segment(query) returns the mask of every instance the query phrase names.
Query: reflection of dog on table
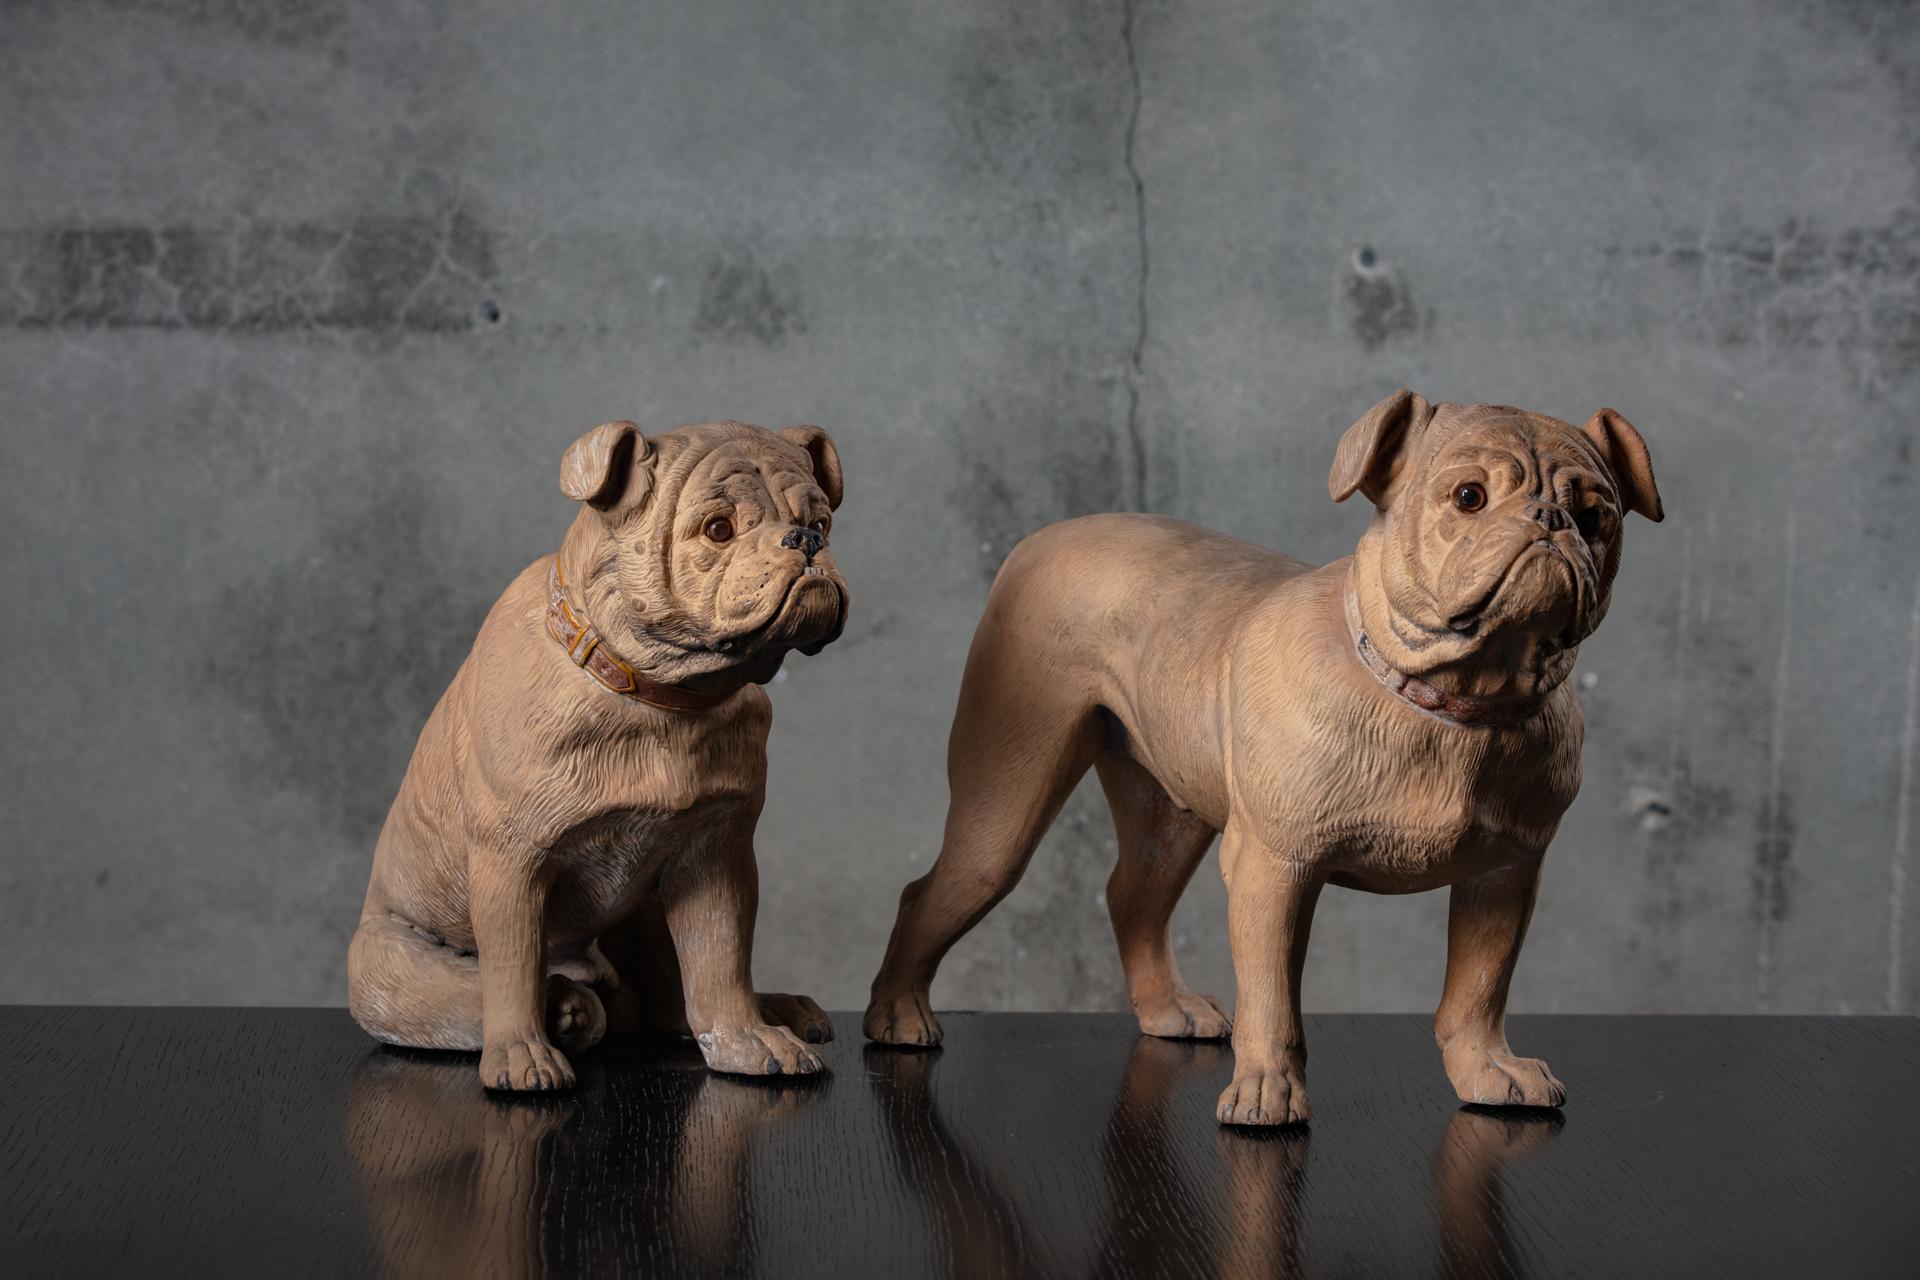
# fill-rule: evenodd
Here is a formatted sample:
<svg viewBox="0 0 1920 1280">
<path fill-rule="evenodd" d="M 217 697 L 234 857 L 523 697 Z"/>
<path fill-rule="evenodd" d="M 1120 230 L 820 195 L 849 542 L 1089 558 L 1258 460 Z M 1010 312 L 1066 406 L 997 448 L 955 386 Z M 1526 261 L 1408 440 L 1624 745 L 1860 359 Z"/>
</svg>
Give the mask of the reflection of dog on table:
<svg viewBox="0 0 1920 1280">
<path fill-rule="evenodd" d="M 1561 1112 L 1466 1106 L 1455 1113 L 1444 1130 L 1434 1156 L 1432 1178 L 1434 1212 L 1445 1276 L 1520 1275 L 1526 1270 L 1515 1254 L 1507 1227 L 1503 1174 L 1509 1162 L 1543 1153 L 1565 1124 Z"/>
<path fill-rule="evenodd" d="M 1603 620 L 1620 558 L 1623 514 L 1663 515 L 1647 451 L 1634 427 L 1605 409 L 1583 427 L 1506 406 L 1438 404 L 1402 390 L 1376 406 L 1342 438 L 1328 483 L 1336 501 L 1362 491 L 1377 510 L 1354 555 L 1319 568 L 1178 521 L 1141 515 L 1097 515 L 1048 527 L 1017 546 L 996 579 L 968 658 L 948 753 L 951 797 L 942 852 L 930 873 L 908 886 L 864 1022 L 867 1036 L 887 1044 L 933 1045 L 941 1038 L 928 993 L 943 954 L 1011 889 L 1078 779 L 1096 768 L 1114 815 L 1121 855 L 1106 896 L 1139 1026 L 1155 1036 L 1221 1037 L 1231 1024 L 1216 1002 L 1182 986 L 1167 928 L 1174 903 L 1219 831 L 1239 1000 L 1233 1033 L 1237 1073 L 1217 1104 L 1222 1123 L 1274 1125 L 1309 1117 L 1298 990 L 1313 907 L 1324 884 L 1395 894 L 1453 885 L 1446 989 L 1434 1024 L 1450 1080 L 1465 1101 L 1558 1106 L 1565 1092 L 1543 1062 L 1514 1055 L 1504 1033 L 1507 990 L 1536 893 L 1541 858 L 1578 786 L 1582 716 L 1566 681 L 1581 641 Z"/>
<path fill-rule="evenodd" d="M 907 1055 L 884 1052 L 869 1045 L 863 1054 L 872 1103 L 878 1108 L 896 1160 L 906 1176 L 903 1181 L 928 1208 L 940 1237 L 936 1254 L 948 1260 L 947 1274 L 957 1277 L 998 1277 L 1022 1275 L 1037 1222 L 1002 1188 L 989 1163 L 976 1155 L 946 1124 L 937 1102 L 933 1082 L 938 1055 Z"/>
<path fill-rule="evenodd" d="M 864 1055 L 871 1092 L 908 1185 L 930 1215 L 936 1234 L 928 1252 L 949 1261 L 954 1275 L 1011 1276 L 1042 1270 L 1082 1269 L 1086 1274 L 1190 1274 L 1229 1277 L 1288 1277 L 1312 1268 L 1308 1202 L 1311 1128 L 1220 1128 L 1211 1146 L 1194 1146 L 1175 1135 L 1193 1092 L 1213 1089 L 1229 1062 L 1226 1045 L 1142 1037 L 1132 1046 L 1109 1112 L 1098 1160 L 1107 1198 L 1090 1259 L 1065 1267 L 1045 1229 L 1057 1207 L 1019 1199 L 1002 1178 L 1007 1152 L 974 1151 L 943 1115 L 933 1080 L 944 1055 L 890 1052 L 870 1045 Z M 1509 1163 L 1545 1152 L 1564 1124 L 1559 1111 L 1467 1106 L 1449 1117 L 1431 1157 L 1430 1211 L 1436 1231 L 1401 1237 L 1389 1254 L 1414 1255 L 1430 1247 L 1447 1275 L 1505 1274 L 1517 1271 L 1505 1219 Z M 1320 1244 L 1354 1246 L 1335 1229 Z M 1086 1178 L 1075 1168 L 1069 1186 Z"/>
<path fill-rule="evenodd" d="M 343 1127 L 346 1147 L 359 1175 L 382 1274 L 407 1277 L 528 1277 L 630 1269 L 632 1207 L 656 1205 L 659 1228 L 646 1234 L 645 1256 L 667 1274 L 733 1274 L 751 1262 L 752 1238 L 741 1230 L 756 1179 L 751 1156 L 756 1138 L 821 1097 L 820 1077 L 740 1081 L 707 1073 L 683 1046 L 663 1048 L 644 1077 L 597 1060 L 582 1065 L 577 1092 L 556 1096 L 504 1096 L 475 1089 L 469 1065 L 438 1055 L 381 1049 L 370 1051 L 349 1080 Z M 635 1145 L 645 1144 L 649 1158 L 635 1160 Z"/>
<path fill-rule="evenodd" d="M 369 1221 L 384 1274 L 420 1278 L 492 1275 L 506 1278 L 538 1276 L 546 1272 L 541 1243 L 543 1213 L 553 1193 L 553 1146 L 578 1109 L 574 1098 L 499 1099 L 475 1089 L 469 1067 L 449 1060 L 374 1048 L 352 1074 L 343 1121 L 345 1141 L 367 1196 Z"/>
<path fill-rule="evenodd" d="M 829 437 L 815 426 L 771 432 L 737 423 L 699 424 L 647 438 L 629 421 L 597 426 L 565 453 L 560 487 L 582 506 L 558 553 L 527 568 L 490 611 L 471 652 L 427 722 L 379 841 L 363 916 L 349 953 L 350 1010 L 366 1030 L 396 1046 L 478 1051 L 485 1085 L 518 1091 L 566 1088 L 574 1078 L 566 1056 L 614 1033 L 650 1027 L 691 1031 L 712 1070 L 754 1075 L 817 1072 L 820 1058 L 802 1042 L 830 1039 L 828 1019 L 805 997 L 757 996 L 750 986 L 751 937 L 758 895 L 752 836 L 764 798 L 770 702 L 761 689 L 793 648 L 812 655 L 842 633 L 849 595 L 827 544 L 831 515 L 842 497 L 841 463 Z"/>
<path fill-rule="evenodd" d="M 1102 1157 L 1110 1199 L 1100 1258 L 1091 1274 L 1211 1274 L 1222 1277 L 1263 1277 L 1278 1280 L 1299 1274 L 1298 1224 L 1305 1201 L 1311 1130 L 1306 1128 L 1252 1131 L 1220 1130 L 1214 1135 L 1219 1177 L 1190 1176 L 1182 1152 L 1205 1153 L 1206 1146 L 1189 1147 L 1174 1133 L 1179 1096 L 1203 1087 L 1229 1064 L 1229 1050 L 1221 1043 L 1140 1036 L 1133 1044 L 1109 1119 Z M 1168 1219 L 1179 1224 L 1177 1231 L 1165 1229 Z"/>
</svg>

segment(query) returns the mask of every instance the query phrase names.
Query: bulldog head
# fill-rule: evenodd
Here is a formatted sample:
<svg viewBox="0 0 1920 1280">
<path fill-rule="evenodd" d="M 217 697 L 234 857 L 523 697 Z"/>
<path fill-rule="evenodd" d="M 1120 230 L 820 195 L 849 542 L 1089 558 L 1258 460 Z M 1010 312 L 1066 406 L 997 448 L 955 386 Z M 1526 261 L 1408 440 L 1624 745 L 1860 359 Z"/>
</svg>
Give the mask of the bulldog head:
<svg viewBox="0 0 1920 1280">
<path fill-rule="evenodd" d="M 1452 693 L 1491 697 L 1543 694 L 1565 679 L 1578 646 L 1602 622 L 1621 555 L 1622 518 L 1629 511 L 1658 522 L 1664 516 L 1646 445 L 1636 430 L 1614 410 L 1601 408 L 1581 430 L 1555 418 L 1502 405 L 1434 405 L 1404 388 L 1381 402 L 1349 429 L 1339 445 L 1328 483 L 1335 502 L 1362 491 L 1377 511 L 1357 550 L 1353 578 L 1355 602 L 1370 641 L 1393 667 Z"/>
<path fill-rule="evenodd" d="M 619 654 L 652 680 L 708 691 L 772 679 L 789 649 L 813 655 L 840 635 L 848 615 L 848 591 L 830 550 L 832 515 L 843 495 L 840 459 L 830 437 L 817 426 L 795 426 L 776 432 L 736 422 L 700 423 L 646 438 L 634 423 L 619 420 L 596 427 L 568 448 L 561 465 L 561 491 L 583 504 L 563 551 L 572 585 L 592 621 Z"/>
</svg>

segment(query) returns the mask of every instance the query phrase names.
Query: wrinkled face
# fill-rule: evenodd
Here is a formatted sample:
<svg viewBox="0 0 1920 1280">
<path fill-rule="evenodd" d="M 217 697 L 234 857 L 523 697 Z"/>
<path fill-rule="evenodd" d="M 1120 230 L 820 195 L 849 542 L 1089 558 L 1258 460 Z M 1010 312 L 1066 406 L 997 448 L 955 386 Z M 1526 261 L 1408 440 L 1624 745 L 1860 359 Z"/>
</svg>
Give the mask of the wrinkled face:
<svg viewBox="0 0 1920 1280">
<path fill-rule="evenodd" d="M 1501 405 L 1432 404 L 1405 388 L 1382 400 L 1343 434 L 1329 477 L 1329 492 L 1337 502 L 1362 492 L 1378 509 L 1355 554 L 1350 602 L 1372 647 L 1402 673 L 1446 681 L 1446 692 L 1493 696 L 1539 693 L 1555 686 L 1571 669 L 1577 646 L 1602 622 L 1620 560 L 1622 515 L 1629 511 L 1658 522 L 1664 513 L 1646 444 L 1633 426 L 1612 409 L 1600 409 L 1581 430 L 1551 417 Z"/>
<path fill-rule="evenodd" d="M 832 514 L 826 495 L 814 478 L 807 453 L 798 446 L 772 439 L 731 441 L 705 453 L 691 467 L 664 530 L 665 584 L 683 616 L 700 624 L 707 645 L 720 652 L 741 655 L 769 647 L 815 653 L 839 635 L 846 618 L 847 587 L 835 564 L 830 545 Z"/>
<path fill-rule="evenodd" d="M 1504 628 L 1532 632 L 1547 650 L 1570 650 L 1596 629 L 1606 612 L 1620 551 L 1621 507 L 1609 470 L 1592 443 L 1571 425 L 1515 410 L 1448 414 L 1457 407 L 1443 405 L 1412 448 L 1414 468 L 1397 485 L 1388 516 L 1388 555 L 1400 560 L 1406 572 L 1385 577 L 1394 612 L 1430 631 L 1443 629 L 1464 640 L 1483 639 Z"/>
<path fill-rule="evenodd" d="M 839 636 L 848 615 L 848 591 L 830 550 L 832 512 L 841 495 L 840 461 L 829 438 L 818 427 L 793 427 L 777 433 L 731 421 L 682 427 L 647 440 L 631 422 L 616 422 L 597 427 L 569 449 L 561 465 L 562 490 L 586 504 L 572 534 L 588 567 L 581 589 L 589 616 L 621 654 L 660 682 L 769 680 L 792 648 L 812 655 Z"/>
</svg>

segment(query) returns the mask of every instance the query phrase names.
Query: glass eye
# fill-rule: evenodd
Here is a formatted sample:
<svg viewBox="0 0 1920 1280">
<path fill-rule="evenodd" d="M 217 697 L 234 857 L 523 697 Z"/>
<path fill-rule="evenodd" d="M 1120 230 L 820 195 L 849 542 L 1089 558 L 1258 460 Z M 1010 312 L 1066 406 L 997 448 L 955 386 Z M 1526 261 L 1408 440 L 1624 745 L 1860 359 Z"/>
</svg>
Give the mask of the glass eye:
<svg viewBox="0 0 1920 1280">
<path fill-rule="evenodd" d="M 830 521 L 824 517 L 810 521 L 807 527 L 811 530 L 824 536 L 828 533 L 830 526 Z"/>
<path fill-rule="evenodd" d="M 1487 497 L 1484 486 L 1474 481 L 1458 485 L 1453 496 L 1456 507 L 1462 512 L 1471 513 L 1479 511 L 1485 506 Z"/>
<path fill-rule="evenodd" d="M 1576 528 L 1584 539 L 1591 541 L 1599 534 L 1602 521 L 1599 509 L 1590 507 L 1580 511 L 1575 517 Z"/>
<path fill-rule="evenodd" d="M 705 524 L 703 531 L 705 536 L 710 540 L 716 543 L 724 543 L 732 539 L 735 531 L 731 521 L 725 517 L 714 517 Z"/>
</svg>

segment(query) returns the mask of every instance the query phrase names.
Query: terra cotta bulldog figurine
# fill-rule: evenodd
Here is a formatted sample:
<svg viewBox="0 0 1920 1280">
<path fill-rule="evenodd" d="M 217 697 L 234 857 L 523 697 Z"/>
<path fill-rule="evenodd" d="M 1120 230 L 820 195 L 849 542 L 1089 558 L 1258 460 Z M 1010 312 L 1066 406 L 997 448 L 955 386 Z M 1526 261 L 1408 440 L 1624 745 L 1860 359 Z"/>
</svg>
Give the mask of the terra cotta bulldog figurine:
<svg viewBox="0 0 1920 1280">
<path fill-rule="evenodd" d="M 868 1037 L 891 1045 L 937 1045 L 941 1032 L 927 1000 L 944 953 L 1013 887 L 1072 788 L 1090 766 L 1097 770 L 1115 819 L 1120 857 L 1105 894 L 1134 1008 L 1144 1033 L 1173 1037 L 1234 1037 L 1235 1075 L 1217 1104 L 1221 1123 L 1275 1126 L 1309 1117 L 1299 987 L 1313 907 L 1324 884 L 1392 894 L 1452 886 L 1446 983 L 1434 1026 L 1446 1070 L 1461 1099 L 1474 1102 L 1556 1107 L 1566 1093 L 1543 1061 L 1515 1056 L 1505 1037 L 1505 1003 L 1547 846 L 1579 783 L 1582 714 L 1566 682 L 1580 643 L 1602 621 L 1621 554 L 1622 515 L 1663 516 L 1648 453 L 1640 435 L 1618 413 L 1603 408 L 1583 428 L 1508 406 L 1439 404 L 1401 389 L 1353 425 L 1340 442 L 1328 484 L 1336 502 L 1362 491 L 1377 510 L 1354 555 L 1318 568 L 1177 520 L 1121 513 L 1071 520 L 1041 530 L 1014 549 L 996 579 L 968 658 L 949 746 L 950 803 L 942 851 L 928 875 L 908 885 L 863 1025 Z M 1168 942 L 1171 910 L 1216 834 L 1221 832 L 1238 1016 L 1182 986 Z"/>
<path fill-rule="evenodd" d="M 650 438 L 626 421 L 599 425 L 565 452 L 560 488 L 582 506 L 558 553 L 526 568 L 488 614 L 472 650 L 426 724 L 378 843 L 363 916 L 349 952 L 350 1012 L 378 1040 L 421 1048 L 479 1051 L 482 1083 L 510 1091 L 567 1088 L 575 1077 L 566 1056 L 614 1033 L 650 1028 L 692 1033 L 712 1070 L 750 1075 L 814 1073 L 822 1063 L 804 1042 L 830 1039 L 829 1020 L 804 996 L 755 995 L 749 973 L 758 884 L 752 837 L 764 796 L 770 703 L 762 689 L 792 648 L 813 655 L 843 631 L 849 595 L 827 544 L 831 513 L 842 500 L 841 462 L 827 434 L 809 425 L 774 432 L 730 421 L 684 427 Z"/>
</svg>

